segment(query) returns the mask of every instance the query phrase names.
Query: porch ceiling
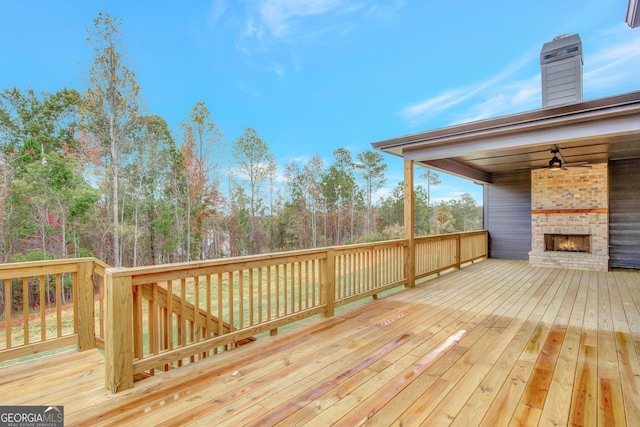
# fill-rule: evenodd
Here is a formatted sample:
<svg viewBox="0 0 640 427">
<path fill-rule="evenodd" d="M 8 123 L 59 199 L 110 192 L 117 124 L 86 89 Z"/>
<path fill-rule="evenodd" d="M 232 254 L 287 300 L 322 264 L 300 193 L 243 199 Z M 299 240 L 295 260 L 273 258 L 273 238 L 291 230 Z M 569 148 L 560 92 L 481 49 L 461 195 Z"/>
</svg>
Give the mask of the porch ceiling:
<svg viewBox="0 0 640 427">
<path fill-rule="evenodd" d="M 493 175 L 547 167 L 551 156 L 550 149 L 559 148 L 565 163 L 583 162 L 598 163 L 621 159 L 640 157 L 640 91 L 620 95 L 558 107 L 538 110 L 481 121 L 453 126 L 373 143 L 373 148 L 412 160 L 433 168 L 484 183 L 492 182 Z"/>
</svg>

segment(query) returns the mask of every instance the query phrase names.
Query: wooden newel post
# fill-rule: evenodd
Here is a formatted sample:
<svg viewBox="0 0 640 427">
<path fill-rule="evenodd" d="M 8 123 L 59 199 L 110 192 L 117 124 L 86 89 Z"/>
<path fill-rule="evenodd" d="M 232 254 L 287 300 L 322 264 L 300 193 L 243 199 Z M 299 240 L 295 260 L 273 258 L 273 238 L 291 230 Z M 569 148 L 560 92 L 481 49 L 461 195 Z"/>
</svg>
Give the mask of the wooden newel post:
<svg viewBox="0 0 640 427">
<path fill-rule="evenodd" d="M 106 373 L 105 380 L 106 386 L 113 394 L 133 387 L 133 297 L 131 276 L 117 276 L 118 269 L 110 268 L 105 271 L 105 301 L 106 305 L 105 316 L 105 355 Z"/>
<path fill-rule="evenodd" d="M 489 246 L 489 238 L 488 231 L 485 230 L 484 232 L 483 243 L 484 256 L 488 258 Z"/>
<path fill-rule="evenodd" d="M 322 317 L 330 317 L 334 316 L 335 308 L 335 254 L 333 250 L 327 250 L 327 258 L 325 264 L 325 269 L 324 274 L 325 282 L 323 288 L 323 292 L 326 305 L 326 309 Z"/>
<path fill-rule="evenodd" d="M 90 260 L 78 262 L 77 280 L 78 326 L 78 351 L 84 351 L 95 348 L 95 325 L 94 302 L 94 295 L 93 272 L 94 262 Z"/>
</svg>

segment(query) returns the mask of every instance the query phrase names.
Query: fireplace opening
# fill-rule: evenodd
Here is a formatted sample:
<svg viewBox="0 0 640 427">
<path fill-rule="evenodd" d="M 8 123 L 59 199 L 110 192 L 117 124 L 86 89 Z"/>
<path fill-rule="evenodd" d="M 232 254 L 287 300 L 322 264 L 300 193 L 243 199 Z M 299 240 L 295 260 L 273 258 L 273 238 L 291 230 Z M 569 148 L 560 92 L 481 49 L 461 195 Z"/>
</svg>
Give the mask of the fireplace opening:
<svg viewBox="0 0 640 427">
<path fill-rule="evenodd" d="M 544 234 L 545 246 L 545 251 L 568 252 L 583 252 L 590 253 L 591 251 L 590 245 L 591 239 L 591 235 L 571 234 Z"/>
</svg>

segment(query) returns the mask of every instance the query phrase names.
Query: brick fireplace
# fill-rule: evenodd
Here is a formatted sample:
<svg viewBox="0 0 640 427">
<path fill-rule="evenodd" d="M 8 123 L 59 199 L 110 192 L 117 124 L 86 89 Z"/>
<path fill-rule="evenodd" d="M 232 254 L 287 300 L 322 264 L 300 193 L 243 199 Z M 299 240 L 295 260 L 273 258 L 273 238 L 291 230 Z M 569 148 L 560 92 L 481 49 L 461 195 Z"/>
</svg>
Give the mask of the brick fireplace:
<svg viewBox="0 0 640 427">
<path fill-rule="evenodd" d="M 532 246 L 529 255 L 529 263 L 534 266 L 556 267 L 586 270 L 607 271 L 609 263 L 608 208 L 608 181 L 607 164 L 595 164 L 590 167 L 579 167 L 556 171 L 547 169 L 532 170 L 531 182 Z"/>
</svg>

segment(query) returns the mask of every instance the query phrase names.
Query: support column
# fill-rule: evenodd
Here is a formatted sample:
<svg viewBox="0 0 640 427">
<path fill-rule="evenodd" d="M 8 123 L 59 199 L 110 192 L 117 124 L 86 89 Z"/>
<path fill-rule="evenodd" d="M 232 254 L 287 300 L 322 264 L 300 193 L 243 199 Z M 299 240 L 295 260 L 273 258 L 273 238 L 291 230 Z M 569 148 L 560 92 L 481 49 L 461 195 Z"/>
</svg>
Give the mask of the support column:
<svg viewBox="0 0 640 427">
<path fill-rule="evenodd" d="M 408 242 L 408 247 L 406 252 L 405 265 L 405 273 L 407 280 L 406 287 L 415 287 L 415 255 L 414 232 L 415 227 L 414 204 L 414 160 L 405 160 L 404 167 L 404 237 Z"/>
</svg>

